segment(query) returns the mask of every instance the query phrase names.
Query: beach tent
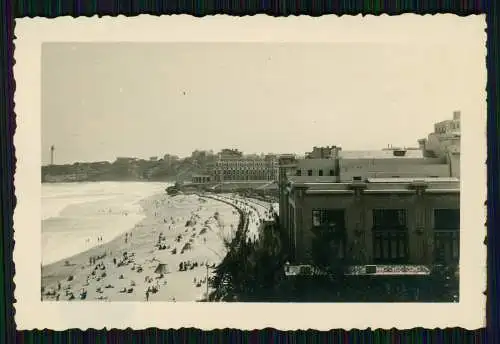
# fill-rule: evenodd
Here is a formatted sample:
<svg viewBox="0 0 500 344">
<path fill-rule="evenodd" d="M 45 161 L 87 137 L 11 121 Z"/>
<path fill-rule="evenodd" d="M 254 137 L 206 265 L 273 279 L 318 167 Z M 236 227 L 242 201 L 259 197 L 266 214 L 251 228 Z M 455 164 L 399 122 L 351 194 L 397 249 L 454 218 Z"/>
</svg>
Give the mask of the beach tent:
<svg viewBox="0 0 500 344">
<path fill-rule="evenodd" d="M 159 274 L 167 274 L 169 272 L 167 264 L 161 263 L 159 263 L 156 268 L 154 272 L 154 273 Z"/>
</svg>

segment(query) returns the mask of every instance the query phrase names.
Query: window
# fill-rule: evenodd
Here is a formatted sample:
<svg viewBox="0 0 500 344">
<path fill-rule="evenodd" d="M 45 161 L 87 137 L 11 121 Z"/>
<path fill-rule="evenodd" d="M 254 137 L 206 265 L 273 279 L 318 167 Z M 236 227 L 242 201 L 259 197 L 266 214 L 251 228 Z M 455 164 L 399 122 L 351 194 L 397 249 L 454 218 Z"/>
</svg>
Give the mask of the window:
<svg viewBox="0 0 500 344">
<path fill-rule="evenodd" d="M 434 209 L 434 258 L 437 263 L 445 263 L 458 262 L 459 258 L 460 234 L 460 209 Z"/>
<path fill-rule="evenodd" d="M 362 180 L 361 176 L 354 176 L 353 179 L 353 181 L 361 181 Z"/>
<path fill-rule="evenodd" d="M 405 209 L 373 209 L 373 243 L 374 261 L 381 263 L 406 263 L 408 259 L 408 240 L 406 224 L 407 222 L 407 213 Z"/>
<path fill-rule="evenodd" d="M 391 230 L 406 229 L 407 219 L 407 211 L 404 209 L 373 209 L 373 230 Z"/>
<path fill-rule="evenodd" d="M 434 209 L 434 230 L 459 230 L 460 226 L 460 209 Z"/>
<path fill-rule="evenodd" d="M 346 238 L 345 227 L 345 211 L 342 209 L 316 209 L 312 211 L 313 225 L 313 232 L 315 233 L 316 237 L 313 244 L 315 253 L 314 254 L 319 261 L 320 264 L 329 264 L 338 259 L 344 259 L 345 255 L 345 242 Z"/>
<path fill-rule="evenodd" d="M 312 211 L 313 223 L 314 227 L 326 226 L 330 228 L 341 228 L 341 229 L 345 228 L 345 223 L 344 210 L 340 209 L 316 209 Z"/>
<path fill-rule="evenodd" d="M 298 176 L 301 176 L 301 171 L 299 168 L 296 172 L 297 177 Z"/>
<path fill-rule="evenodd" d="M 295 213 L 294 209 L 290 204 L 289 207 L 288 213 L 289 231 L 289 251 L 290 257 L 293 261 L 295 259 L 296 243 Z"/>
<path fill-rule="evenodd" d="M 334 170 L 332 168 L 329 172 L 330 177 L 331 176 L 332 176 L 336 175 L 334 174 Z"/>
<path fill-rule="evenodd" d="M 323 170 L 319 170 L 318 174 L 319 172 L 319 176 L 323 176 Z"/>
<path fill-rule="evenodd" d="M 312 176 L 312 170 L 308 170 L 308 176 Z"/>
</svg>

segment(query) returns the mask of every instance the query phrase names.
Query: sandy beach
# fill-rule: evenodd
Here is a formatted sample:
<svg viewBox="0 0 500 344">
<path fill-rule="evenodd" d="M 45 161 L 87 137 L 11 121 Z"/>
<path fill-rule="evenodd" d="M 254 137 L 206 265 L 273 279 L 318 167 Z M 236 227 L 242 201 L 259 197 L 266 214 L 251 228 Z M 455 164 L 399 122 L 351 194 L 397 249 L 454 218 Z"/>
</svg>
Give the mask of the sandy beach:
<svg viewBox="0 0 500 344">
<path fill-rule="evenodd" d="M 159 194 L 140 201 L 146 216 L 131 230 L 111 241 L 69 258 L 42 267 L 42 300 L 76 300 L 141 301 L 193 301 L 203 299 L 207 289 L 207 279 L 211 274 L 212 268 L 222 260 L 226 253 L 223 244 L 224 238 L 229 240 L 238 226 L 239 215 L 234 206 L 209 198 L 204 198 L 197 195 L 187 195 L 169 196 L 165 194 Z"/>
</svg>

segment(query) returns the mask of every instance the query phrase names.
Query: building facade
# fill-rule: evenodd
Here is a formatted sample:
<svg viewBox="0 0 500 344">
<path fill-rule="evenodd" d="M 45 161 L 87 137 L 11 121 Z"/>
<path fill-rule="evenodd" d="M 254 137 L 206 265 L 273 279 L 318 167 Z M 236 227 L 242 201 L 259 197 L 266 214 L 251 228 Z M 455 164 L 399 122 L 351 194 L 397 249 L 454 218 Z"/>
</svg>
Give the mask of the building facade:
<svg viewBox="0 0 500 344">
<path fill-rule="evenodd" d="M 327 245 L 329 249 L 328 258 L 334 261 L 347 261 L 352 264 L 425 264 L 459 262 L 460 202 L 459 180 L 455 178 L 432 178 L 426 179 L 404 178 L 377 178 L 346 183 L 312 181 L 307 177 L 291 176 L 288 181 L 280 209 L 280 222 L 287 235 L 290 260 L 297 263 L 314 263 L 316 259 L 314 253 L 318 252 L 318 245 Z"/>
<path fill-rule="evenodd" d="M 300 264 L 309 264 L 319 260 L 335 262 L 347 261 L 353 264 L 414 264 L 457 263 L 459 255 L 460 210 L 460 114 L 455 112 L 453 120 L 437 123 L 434 132 L 428 137 L 440 137 L 440 144 L 430 145 L 420 139 L 421 150 L 406 150 L 395 155 L 394 150 L 368 151 L 344 151 L 339 147 L 316 148 L 303 159 L 298 159 L 293 155 L 282 155 L 279 159 L 279 218 L 291 261 Z M 448 137 L 459 138 L 451 146 L 446 143 Z"/>
<path fill-rule="evenodd" d="M 278 172 L 278 160 L 276 156 L 270 154 L 260 158 L 247 158 L 240 152 L 236 150 L 223 150 L 219 155 L 217 161 L 214 162 L 210 168 L 210 173 L 213 181 L 218 183 L 229 182 L 262 181 L 272 181 L 277 180 Z"/>
</svg>

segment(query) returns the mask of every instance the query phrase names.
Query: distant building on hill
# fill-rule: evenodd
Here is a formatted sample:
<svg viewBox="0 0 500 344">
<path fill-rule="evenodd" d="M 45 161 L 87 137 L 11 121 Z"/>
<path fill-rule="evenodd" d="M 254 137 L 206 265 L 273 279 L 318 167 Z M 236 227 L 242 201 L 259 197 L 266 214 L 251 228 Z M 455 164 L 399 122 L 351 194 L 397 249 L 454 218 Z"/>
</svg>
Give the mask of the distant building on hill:
<svg viewBox="0 0 500 344">
<path fill-rule="evenodd" d="M 237 149 L 222 149 L 218 154 L 219 161 L 220 160 L 238 159 L 243 158 L 243 153 Z"/>
<path fill-rule="evenodd" d="M 427 138 L 419 140 L 419 145 L 425 156 L 442 157 L 446 157 L 450 153 L 460 153 L 461 125 L 461 113 L 458 111 L 454 111 L 452 119 L 439 122 L 434 125 L 434 132 L 429 134 Z"/>
</svg>

